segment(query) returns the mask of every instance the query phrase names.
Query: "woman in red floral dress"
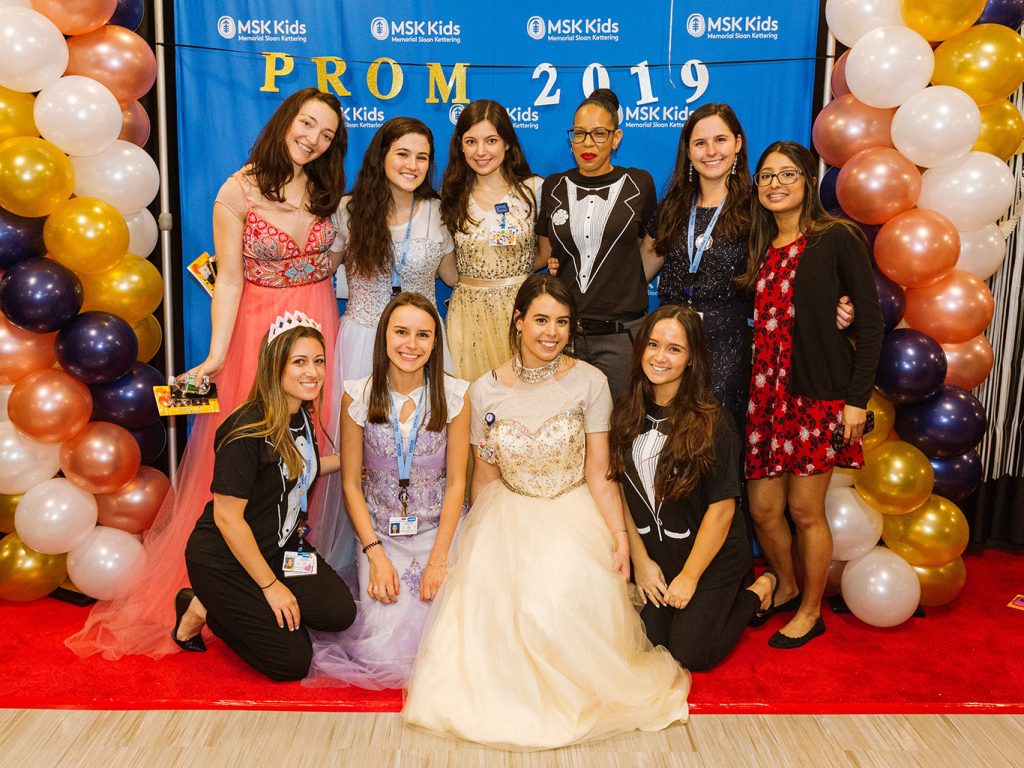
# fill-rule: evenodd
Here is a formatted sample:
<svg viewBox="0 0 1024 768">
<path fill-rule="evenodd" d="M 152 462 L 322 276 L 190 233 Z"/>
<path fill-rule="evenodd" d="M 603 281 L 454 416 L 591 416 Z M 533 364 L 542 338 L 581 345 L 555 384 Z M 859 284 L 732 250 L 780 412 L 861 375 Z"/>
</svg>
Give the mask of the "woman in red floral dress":
<svg viewBox="0 0 1024 768">
<path fill-rule="evenodd" d="M 833 545 L 823 505 L 832 468 L 863 466 L 861 439 L 884 330 L 872 273 L 862 235 L 853 224 L 827 215 L 816 193 L 815 161 L 809 150 L 791 142 L 775 142 L 759 158 L 754 178 L 759 200 L 754 208 L 748 268 L 741 281 L 755 293 L 754 358 L 747 418 L 745 455 L 751 513 L 761 547 L 780 576 L 773 611 L 797 609 L 793 618 L 768 641 L 775 648 L 797 648 L 825 632 L 820 607 Z M 858 310 L 850 330 L 857 336 L 855 348 L 847 334 L 836 327 L 835 308 L 838 297 L 847 293 Z M 787 506 L 794 523 L 799 559 L 794 563 L 791 531 L 784 516 Z M 842 431 L 842 448 L 833 449 L 833 434 Z"/>
</svg>

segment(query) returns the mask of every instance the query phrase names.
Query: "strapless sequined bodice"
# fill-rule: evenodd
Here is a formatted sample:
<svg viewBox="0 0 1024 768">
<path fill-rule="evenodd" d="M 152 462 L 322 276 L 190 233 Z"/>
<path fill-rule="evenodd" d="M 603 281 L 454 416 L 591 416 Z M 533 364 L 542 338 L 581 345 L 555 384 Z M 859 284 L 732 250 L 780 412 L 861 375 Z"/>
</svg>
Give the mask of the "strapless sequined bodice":
<svg viewBox="0 0 1024 768">
<path fill-rule="evenodd" d="M 579 405 L 571 410 L 551 416 L 532 431 L 516 420 L 506 419 L 496 420 L 488 431 L 486 446 L 493 451 L 494 461 L 500 469 L 502 481 L 512 490 L 522 495 L 543 498 L 555 498 L 581 485 L 584 481 L 585 439 L 583 406 Z"/>
</svg>

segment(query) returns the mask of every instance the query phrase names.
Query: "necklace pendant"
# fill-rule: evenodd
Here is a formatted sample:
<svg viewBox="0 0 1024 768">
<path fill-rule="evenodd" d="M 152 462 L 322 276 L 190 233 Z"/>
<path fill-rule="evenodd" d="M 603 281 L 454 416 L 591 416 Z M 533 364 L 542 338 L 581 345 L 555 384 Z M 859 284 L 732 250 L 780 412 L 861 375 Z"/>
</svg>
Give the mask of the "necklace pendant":
<svg viewBox="0 0 1024 768">
<path fill-rule="evenodd" d="M 543 366 L 536 368 L 526 368 L 518 355 L 513 357 L 511 363 L 513 371 L 520 380 L 526 383 L 537 383 L 545 380 L 553 376 L 559 368 L 563 360 L 563 356 L 560 352 L 551 362 Z"/>
</svg>

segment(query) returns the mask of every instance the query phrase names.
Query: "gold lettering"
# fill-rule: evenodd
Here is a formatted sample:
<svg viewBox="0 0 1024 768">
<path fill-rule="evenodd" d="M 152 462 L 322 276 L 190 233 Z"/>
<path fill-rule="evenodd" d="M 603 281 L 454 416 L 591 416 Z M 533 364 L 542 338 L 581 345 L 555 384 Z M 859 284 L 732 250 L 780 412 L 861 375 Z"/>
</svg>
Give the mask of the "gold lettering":
<svg viewBox="0 0 1024 768">
<path fill-rule="evenodd" d="M 347 62 L 343 59 L 332 56 L 311 57 L 316 66 L 317 76 L 317 86 L 319 90 L 326 93 L 329 87 L 339 96 L 343 97 L 351 95 L 350 91 L 341 83 L 341 76 L 346 72 Z M 328 71 L 328 65 L 333 65 L 333 71 Z"/>
<path fill-rule="evenodd" d="M 382 100 L 390 100 L 399 94 L 403 86 L 404 76 L 402 69 L 394 60 L 382 56 L 370 64 L 367 73 L 367 86 L 375 97 Z M 390 66 L 392 78 L 392 85 L 390 91 L 384 95 L 379 88 L 379 70 L 381 65 L 386 63 Z"/>
<path fill-rule="evenodd" d="M 448 103 L 453 87 L 456 95 L 452 103 L 463 104 L 468 104 L 469 100 L 466 94 L 466 70 L 468 63 L 455 63 L 450 80 L 445 78 L 441 63 L 428 63 L 429 75 L 429 94 L 424 103 L 440 103 L 435 93 L 435 86 L 440 95 L 440 101 Z"/>
<path fill-rule="evenodd" d="M 262 52 L 265 59 L 265 80 L 263 85 L 260 89 L 261 92 L 267 92 L 278 93 L 279 89 L 276 84 L 277 77 L 289 75 L 294 68 L 294 60 L 289 54 L 270 52 Z"/>
</svg>

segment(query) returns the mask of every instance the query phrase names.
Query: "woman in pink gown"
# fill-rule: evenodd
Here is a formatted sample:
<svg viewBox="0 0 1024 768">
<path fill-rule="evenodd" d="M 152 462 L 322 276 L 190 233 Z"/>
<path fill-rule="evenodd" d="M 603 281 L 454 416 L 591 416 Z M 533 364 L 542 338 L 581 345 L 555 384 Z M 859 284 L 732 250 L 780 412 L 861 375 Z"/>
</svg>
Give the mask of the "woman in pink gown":
<svg viewBox="0 0 1024 768">
<path fill-rule="evenodd" d="M 291 95 L 279 106 L 255 142 L 246 165 L 223 183 L 214 205 L 214 239 L 218 272 L 211 308 L 211 337 L 208 357 L 189 373 L 210 376 L 219 389 L 220 413 L 197 417 L 178 471 L 174 493 L 169 494 L 143 543 L 148 560 L 143 573 L 123 595 L 96 604 L 82 629 L 65 642 L 79 656 L 101 653 L 110 660 L 129 653 L 159 657 L 178 650 L 171 637 L 173 596 L 187 581 L 183 547 L 210 495 L 216 427 L 245 399 L 253 380 L 259 345 L 274 320 L 285 311 L 301 310 L 321 324 L 328 351 L 334 349 L 339 317 L 330 279 L 335 268 L 330 251 L 336 234 L 329 217 L 336 210 L 345 186 L 343 163 L 348 141 L 340 104 L 334 96 L 308 87 Z M 323 414 L 319 414 L 318 441 L 324 454 L 337 452 L 325 433 Z M 333 364 L 329 365 L 323 402 L 331 402 Z M 317 528 L 317 504 L 313 500 L 310 525 Z"/>
</svg>

